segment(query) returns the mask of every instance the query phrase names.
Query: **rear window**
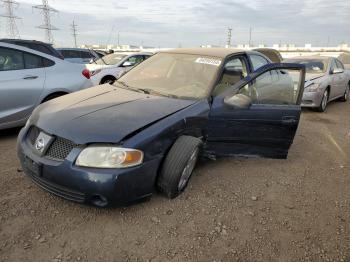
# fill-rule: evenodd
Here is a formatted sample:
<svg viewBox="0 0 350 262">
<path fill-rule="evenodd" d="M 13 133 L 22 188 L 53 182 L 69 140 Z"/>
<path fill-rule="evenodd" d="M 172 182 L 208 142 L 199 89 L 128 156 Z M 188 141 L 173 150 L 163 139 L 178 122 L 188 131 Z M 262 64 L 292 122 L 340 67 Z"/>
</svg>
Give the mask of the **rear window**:
<svg viewBox="0 0 350 262">
<path fill-rule="evenodd" d="M 60 50 L 61 54 L 65 57 L 63 58 L 81 58 L 80 53 L 79 51 L 71 50 Z"/>
</svg>

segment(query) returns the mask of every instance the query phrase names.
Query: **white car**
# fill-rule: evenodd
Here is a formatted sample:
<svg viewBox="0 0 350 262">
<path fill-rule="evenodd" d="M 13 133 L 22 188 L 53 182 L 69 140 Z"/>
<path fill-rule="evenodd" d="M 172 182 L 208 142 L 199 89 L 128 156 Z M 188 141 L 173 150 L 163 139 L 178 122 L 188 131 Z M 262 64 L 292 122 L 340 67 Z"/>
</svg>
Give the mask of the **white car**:
<svg viewBox="0 0 350 262">
<path fill-rule="evenodd" d="M 36 106 L 51 99 L 86 88 L 92 87 L 93 85 L 90 79 L 90 73 L 85 65 L 75 64 L 65 61 L 50 55 L 20 46 L 0 42 L 0 130 L 3 129 L 24 125 L 27 120 Z"/>
<path fill-rule="evenodd" d="M 124 54 L 113 53 L 105 56 L 97 60 L 92 63 L 87 65 L 87 67 L 91 72 L 91 79 L 94 85 L 98 85 L 108 83 L 112 83 L 121 76 L 124 72 L 128 71 L 154 54 L 148 53 L 139 53 L 133 54 L 128 56 Z"/>
</svg>

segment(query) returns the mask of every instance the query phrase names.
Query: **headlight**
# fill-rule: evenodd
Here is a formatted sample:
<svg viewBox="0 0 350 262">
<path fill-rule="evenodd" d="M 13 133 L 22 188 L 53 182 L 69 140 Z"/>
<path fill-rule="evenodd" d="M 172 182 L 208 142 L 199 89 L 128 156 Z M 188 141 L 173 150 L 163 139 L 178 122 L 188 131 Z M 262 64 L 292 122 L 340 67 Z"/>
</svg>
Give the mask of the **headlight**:
<svg viewBox="0 0 350 262">
<path fill-rule="evenodd" d="M 320 88 L 321 83 L 315 83 L 313 82 L 305 86 L 305 91 L 308 92 L 315 92 L 319 91 L 319 86 Z"/>
<path fill-rule="evenodd" d="M 143 161 L 143 152 L 138 150 L 118 147 L 98 146 L 92 146 L 86 148 L 81 152 L 76 161 L 77 166 L 87 167 L 102 168 L 125 168 L 135 166 L 141 164 Z"/>
</svg>

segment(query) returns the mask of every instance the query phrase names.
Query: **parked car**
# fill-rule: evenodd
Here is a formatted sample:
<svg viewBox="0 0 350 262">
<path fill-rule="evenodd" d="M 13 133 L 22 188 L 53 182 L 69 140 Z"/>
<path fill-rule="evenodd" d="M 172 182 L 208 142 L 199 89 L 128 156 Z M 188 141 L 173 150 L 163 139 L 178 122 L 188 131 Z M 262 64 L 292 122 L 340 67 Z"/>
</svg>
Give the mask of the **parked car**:
<svg viewBox="0 0 350 262">
<path fill-rule="evenodd" d="M 153 54 L 149 53 L 138 53 L 130 55 L 120 54 L 114 53 L 105 56 L 93 62 L 86 67 L 93 73 L 91 78 L 94 84 L 94 85 L 98 85 L 108 83 L 113 83 L 117 79 L 123 74 L 150 57 Z"/>
<path fill-rule="evenodd" d="M 100 55 L 98 53 L 91 49 L 73 48 L 57 48 L 57 49 L 61 54 L 64 58 L 65 60 L 73 63 L 86 64 L 90 63 L 95 60 L 100 59 Z"/>
<path fill-rule="evenodd" d="M 0 42 L 0 130 L 3 129 L 24 125 L 34 108 L 38 105 L 51 99 L 92 86 L 90 78 L 90 73 L 85 66 L 72 64 L 53 56 L 24 47 Z"/>
<path fill-rule="evenodd" d="M 63 59 L 63 56 L 51 45 L 53 44 L 46 43 L 39 41 L 33 40 L 13 39 L 0 39 L 0 42 L 2 42 L 17 45 L 21 46 L 41 52 L 55 57 L 61 59 Z"/>
<path fill-rule="evenodd" d="M 338 57 L 339 61 L 341 61 L 342 62 L 345 68 L 345 69 L 350 70 L 350 53 L 343 53 Z"/>
<path fill-rule="evenodd" d="M 301 112 L 300 104 L 303 90 L 305 71 L 304 66 L 299 64 L 271 64 L 267 58 L 258 52 L 219 48 L 207 49 L 197 48 L 193 49 L 177 49 L 158 53 L 145 61 L 123 76 L 112 85 L 107 84 L 62 97 L 39 106 L 19 134 L 18 143 L 18 153 L 24 171 L 34 182 L 47 191 L 70 200 L 102 207 L 112 204 L 126 205 L 151 196 L 155 187 L 170 198 L 176 197 L 186 188 L 199 156 L 228 156 L 237 155 L 286 158 L 297 129 Z M 285 86 L 277 91 L 278 84 Z M 290 96 L 297 86 L 295 96 Z M 265 65 L 261 65 L 261 60 L 265 60 Z"/>
<path fill-rule="evenodd" d="M 350 72 L 345 69 L 343 64 L 336 58 L 317 56 L 312 56 L 310 57 L 298 57 L 285 60 L 286 62 L 303 64 L 306 68 L 306 76 L 305 89 L 302 101 L 302 106 L 315 109 L 320 112 L 325 112 L 329 102 L 338 99 L 343 102 L 348 101 L 350 84 Z"/>
</svg>

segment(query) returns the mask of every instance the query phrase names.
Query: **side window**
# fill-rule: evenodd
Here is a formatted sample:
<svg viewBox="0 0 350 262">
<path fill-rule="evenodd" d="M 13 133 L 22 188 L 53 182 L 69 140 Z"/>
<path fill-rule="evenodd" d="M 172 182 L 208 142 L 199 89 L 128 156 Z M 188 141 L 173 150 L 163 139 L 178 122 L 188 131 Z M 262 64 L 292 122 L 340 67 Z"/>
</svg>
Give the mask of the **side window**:
<svg viewBox="0 0 350 262">
<path fill-rule="evenodd" d="M 344 66 L 343 65 L 339 60 L 335 60 L 337 65 L 337 68 L 342 69 L 344 70 Z"/>
<path fill-rule="evenodd" d="M 239 93 L 249 96 L 252 100 L 253 104 L 283 105 L 293 105 L 297 104 L 298 95 L 300 91 L 299 89 L 301 78 L 301 71 L 295 70 L 272 70 L 265 73 L 261 75 L 257 78 L 249 85 L 247 85 L 240 90 Z"/>
<path fill-rule="evenodd" d="M 254 71 L 258 70 L 258 69 L 267 64 L 269 64 L 269 61 L 263 57 L 258 55 L 249 55 L 249 57 L 251 61 L 253 68 Z"/>
<path fill-rule="evenodd" d="M 137 55 L 139 56 L 133 56 L 126 60 L 128 61 L 125 62 L 129 62 L 132 66 L 135 66 L 143 61 L 143 56 Z"/>
<path fill-rule="evenodd" d="M 336 64 L 334 59 L 331 60 L 330 72 L 333 72 L 334 69 L 337 68 Z"/>
<path fill-rule="evenodd" d="M 43 59 L 43 66 L 46 67 L 50 67 L 55 65 L 55 62 L 51 60 L 45 58 L 41 58 Z"/>
<path fill-rule="evenodd" d="M 42 58 L 42 57 L 35 55 L 27 53 L 24 53 L 25 70 L 26 69 L 32 69 L 39 68 L 43 67 Z"/>
<path fill-rule="evenodd" d="M 19 70 L 24 69 L 24 66 L 23 53 L 20 51 L 12 49 L 0 47 L 0 71 L 4 71 Z"/>
<path fill-rule="evenodd" d="M 226 62 L 222 76 L 219 82 L 214 89 L 213 94 L 211 95 L 216 96 L 224 92 L 229 88 L 234 85 L 247 76 L 247 66 L 244 58 L 242 57 L 235 57 Z"/>
</svg>

